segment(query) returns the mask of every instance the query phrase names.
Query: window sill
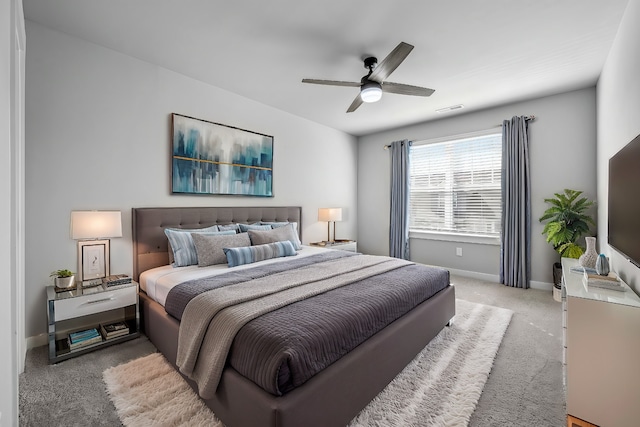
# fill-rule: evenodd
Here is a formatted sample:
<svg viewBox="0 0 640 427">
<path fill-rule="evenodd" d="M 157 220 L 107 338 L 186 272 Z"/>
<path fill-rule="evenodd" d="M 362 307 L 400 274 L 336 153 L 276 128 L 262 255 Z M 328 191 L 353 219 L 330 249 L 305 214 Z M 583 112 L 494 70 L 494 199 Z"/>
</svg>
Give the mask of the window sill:
<svg viewBox="0 0 640 427">
<path fill-rule="evenodd" d="M 423 231 L 416 231 L 414 230 L 409 232 L 409 237 L 416 239 L 433 240 L 444 241 L 479 244 L 500 246 L 500 239 L 496 237 L 465 234 L 456 234 L 443 232 Z"/>
</svg>

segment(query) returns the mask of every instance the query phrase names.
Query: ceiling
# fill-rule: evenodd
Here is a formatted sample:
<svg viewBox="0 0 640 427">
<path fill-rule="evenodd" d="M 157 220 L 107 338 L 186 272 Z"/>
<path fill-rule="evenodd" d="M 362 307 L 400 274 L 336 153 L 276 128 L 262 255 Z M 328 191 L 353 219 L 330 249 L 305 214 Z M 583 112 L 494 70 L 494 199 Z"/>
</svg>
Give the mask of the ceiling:
<svg viewBox="0 0 640 427">
<path fill-rule="evenodd" d="M 308 2 L 289 0 L 134 0 L 23 0 L 26 19 L 160 66 L 301 117 L 358 136 L 404 125 L 431 120 L 502 104 L 594 85 L 602 69 L 628 0 L 542 0 L 536 1 L 484 0 L 417 1 L 327 0 Z M 435 93 L 427 98 L 385 93 L 379 103 L 363 105 L 353 113 L 345 112 L 358 92 L 359 88 L 323 86 L 300 83 L 303 78 L 357 81 L 367 72 L 362 61 L 365 56 L 376 56 L 380 61 L 401 41 L 414 45 L 413 51 L 387 80 L 435 89 Z M 450 113 L 436 113 L 438 109 L 462 103 L 466 108 Z"/>
</svg>

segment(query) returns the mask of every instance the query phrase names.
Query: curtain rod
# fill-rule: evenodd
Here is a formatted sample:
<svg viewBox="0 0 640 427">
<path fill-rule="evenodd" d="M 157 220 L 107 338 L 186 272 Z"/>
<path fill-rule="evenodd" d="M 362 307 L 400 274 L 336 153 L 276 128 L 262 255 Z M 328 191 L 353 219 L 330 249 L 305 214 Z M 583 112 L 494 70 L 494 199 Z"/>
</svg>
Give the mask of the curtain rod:
<svg viewBox="0 0 640 427">
<path fill-rule="evenodd" d="M 527 116 L 523 116 L 526 121 L 531 121 L 535 120 L 536 116 L 534 115 L 529 115 Z M 495 125 L 494 127 L 500 127 L 504 126 L 501 124 L 497 124 L 499 125 Z"/>
<path fill-rule="evenodd" d="M 536 116 L 534 115 L 526 115 L 528 116 L 523 116 L 525 120 L 530 121 L 531 121 L 535 120 Z M 385 145 L 383 147 L 384 150 L 388 150 L 392 146 L 389 144 Z M 497 124 L 499 125 L 495 125 L 492 127 L 502 127 L 502 124 Z"/>
</svg>

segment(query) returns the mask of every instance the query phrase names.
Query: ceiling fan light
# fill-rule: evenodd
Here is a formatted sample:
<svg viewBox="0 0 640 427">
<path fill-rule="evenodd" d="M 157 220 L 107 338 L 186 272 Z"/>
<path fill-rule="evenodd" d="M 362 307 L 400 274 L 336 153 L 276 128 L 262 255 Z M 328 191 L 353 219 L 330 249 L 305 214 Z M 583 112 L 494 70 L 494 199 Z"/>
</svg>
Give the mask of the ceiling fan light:
<svg viewBox="0 0 640 427">
<path fill-rule="evenodd" d="M 382 96 L 382 91 L 380 83 L 370 81 L 366 83 L 361 86 L 361 91 L 360 95 L 363 102 L 370 103 L 376 102 L 380 100 Z"/>
</svg>

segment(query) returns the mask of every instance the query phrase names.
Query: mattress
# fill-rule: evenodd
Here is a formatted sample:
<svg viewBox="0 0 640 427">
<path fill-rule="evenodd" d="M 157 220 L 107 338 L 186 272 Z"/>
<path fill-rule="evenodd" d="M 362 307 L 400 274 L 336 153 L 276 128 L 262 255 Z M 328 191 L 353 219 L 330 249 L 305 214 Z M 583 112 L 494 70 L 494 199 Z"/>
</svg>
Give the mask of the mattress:
<svg viewBox="0 0 640 427">
<path fill-rule="evenodd" d="M 166 265 L 148 270 L 140 274 L 139 279 L 140 288 L 151 298 L 163 306 L 165 305 L 167 296 L 170 290 L 178 284 L 188 281 L 223 274 L 229 272 L 230 268 L 225 264 L 219 264 L 206 267 L 199 267 L 195 265 L 183 267 L 174 267 L 171 265 Z M 256 263 L 233 267 L 234 271 L 242 270 L 252 268 L 257 265 L 263 265 L 277 263 L 286 262 L 288 258 L 274 258 Z M 320 253 L 329 249 L 307 246 L 303 246 L 296 257 L 304 257 Z"/>
</svg>

